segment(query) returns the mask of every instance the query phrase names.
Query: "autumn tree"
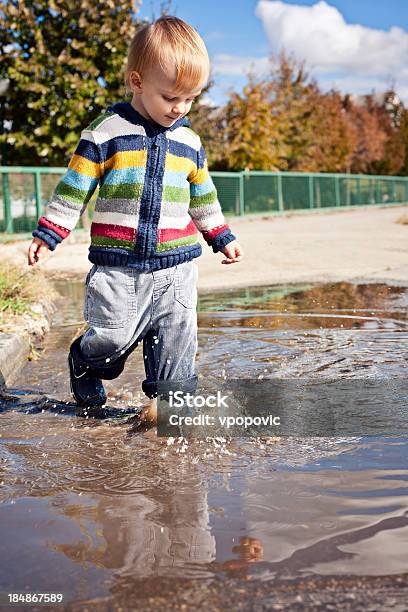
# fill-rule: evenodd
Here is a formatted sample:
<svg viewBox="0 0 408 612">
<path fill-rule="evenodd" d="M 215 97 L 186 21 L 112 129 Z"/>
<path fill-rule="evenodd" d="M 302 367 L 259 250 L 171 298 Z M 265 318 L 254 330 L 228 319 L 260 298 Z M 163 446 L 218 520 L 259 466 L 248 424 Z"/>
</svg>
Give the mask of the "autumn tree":
<svg viewBox="0 0 408 612">
<path fill-rule="evenodd" d="M 242 94 L 231 92 L 226 108 L 225 116 L 226 120 L 226 139 L 228 167 L 232 170 L 274 170 L 279 169 L 280 163 L 279 138 L 276 120 L 271 111 L 271 82 L 257 80 L 251 72 L 248 76 L 248 83 L 243 89 Z"/>
<path fill-rule="evenodd" d="M 352 144 L 350 138 L 350 128 L 343 107 L 341 93 L 333 91 L 324 94 L 316 89 L 309 98 L 309 103 L 313 105 L 312 122 L 314 136 L 305 156 L 298 161 L 297 169 L 312 172 L 346 172 L 350 167 L 352 152 Z"/>
<path fill-rule="evenodd" d="M 365 104 L 368 111 L 377 117 L 378 123 L 386 138 L 384 144 L 383 153 L 382 158 L 373 162 L 371 170 L 374 174 L 395 175 L 399 174 L 404 165 L 405 159 L 405 148 L 402 127 L 403 111 L 404 113 L 403 105 L 399 98 L 394 91 L 389 90 L 382 96 L 375 96 L 372 94 L 365 97 Z"/>
<path fill-rule="evenodd" d="M 279 165 L 281 170 L 299 170 L 304 169 L 306 160 L 311 156 L 315 138 L 314 127 L 314 106 L 315 96 L 318 91 L 317 84 L 309 79 L 304 62 L 299 62 L 282 52 L 277 61 L 271 56 L 271 73 L 269 78 L 271 83 L 271 111 L 278 129 L 281 148 L 284 154 Z"/>
<path fill-rule="evenodd" d="M 190 110 L 188 117 L 194 130 L 198 133 L 205 148 L 209 167 L 214 170 L 222 170 L 226 168 L 225 154 L 227 150 L 225 128 L 226 130 L 226 111 L 224 106 L 215 107 L 206 101 L 206 97 L 215 82 L 212 76 L 209 81 L 195 101 Z"/>
<path fill-rule="evenodd" d="M 350 139 L 352 150 L 349 171 L 353 173 L 369 173 L 372 168 L 374 163 L 382 158 L 384 154 L 384 147 L 386 139 L 386 134 L 382 129 L 377 115 L 369 112 L 365 105 L 356 103 L 350 95 L 346 95 L 343 102 L 349 126 Z"/>
<path fill-rule="evenodd" d="M 225 107 L 225 114 L 220 111 L 219 116 L 225 118 L 218 141 L 218 150 L 224 149 L 224 155 L 218 154 L 218 160 L 222 159 L 222 168 L 232 170 L 273 170 L 311 172 L 340 172 L 398 174 L 403 167 L 408 143 L 408 119 L 401 103 L 392 90 L 381 96 L 368 95 L 358 98 L 333 91 L 323 93 L 315 80 L 309 78 L 304 64 L 282 53 L 277 59 L 271 58 L 271 71 L 266 77 L 256 79 L 254 75 L 248 75 L 248 81 L 241 93 L 232 92 Z"/>
<path fill-rule="evenodd" d="M 345 171 L 351 154 L 348 125 L 343 112 L 340 93 L 332 92 L 324 95 L 319 89 L 316 82 L 310 79 L 303 64 L 281 53 L 277 60 L 272 57 L 270 74 L 266 78 L 256 79 L 253 75 L 249 75 L 247 84 L 244 88 L 242 94 L 232 92 L 226 106 L 225 142 L 227 147 L 226 164 L 227 169 L 237 170 L 246 168 L 251 170 L 328 171 Z"/>
<path fill-rule="evenodd" d="M 244 86 L 242 94 L 232 92 L 226 106 L 226 133 L 228 145 L 228 160 L 230 169 L 269 170 L 294 170 L 303 162 L 309 148 L 313 146 L 312 108 L 309 98 L 316 88 L 315 84 L 308 82 L 308 77 L 304 70 L 304 66 L 282 53 L 277 60 L 272 56 L 270 60 L 271 72 L 263 79 L 257 78 L 252 74 L 248 74 L 248 83 Z"/>
<path fill-rule="evenodd" d="M 77 141 L 80 130 L 111 103 L 124 98 L 123 75 L 129 41 L 140 25 L 135 16 L 139 3 L 128 0 L 9 0 L 0 6 L 0 78 L 9 79 L 10 85 L 3 110 L 9 129 L 1 138 L 8 140 L 8 163 L 22 165 L 65 165 L 74 145 Z"/>
<path fill-rule="evenodd" d="M 399 173 L 404 176 L 408 176 L 408 110 L 404 108 L 402 113 L 400 127 L 400 131 L 403 142 L 405 154 L 404 157 L 404 163 Z"/>
</svg>

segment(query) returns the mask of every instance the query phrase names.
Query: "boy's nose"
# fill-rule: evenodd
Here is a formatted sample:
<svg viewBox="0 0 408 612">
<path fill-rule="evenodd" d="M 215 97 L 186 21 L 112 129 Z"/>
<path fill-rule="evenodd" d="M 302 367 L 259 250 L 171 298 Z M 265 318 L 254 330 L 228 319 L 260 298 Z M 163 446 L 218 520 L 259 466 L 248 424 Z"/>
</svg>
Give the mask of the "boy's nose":
<svg viewBox="0 0 408 612">
<path fill-rule="evenodd" d="M 180 102 L 180 103 L 175 105 L 172 110 L 172 113 L 175 115 L 180 115 L 184 114 L 186 109 L 186 105 L 184 102 Z"/>
</svg>

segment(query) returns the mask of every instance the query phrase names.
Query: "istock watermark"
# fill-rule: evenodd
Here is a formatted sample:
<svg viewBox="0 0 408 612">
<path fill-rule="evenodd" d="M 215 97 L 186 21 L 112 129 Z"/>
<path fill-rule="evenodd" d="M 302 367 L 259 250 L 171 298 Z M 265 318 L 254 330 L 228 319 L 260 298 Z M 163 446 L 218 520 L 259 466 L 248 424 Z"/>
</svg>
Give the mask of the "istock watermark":
<svg viewBox="0 0 408 612">
<path fill-rule="evenodd" d="M 397 436 L 408 435 L 408 383 L 404 378 L 388 379 L 321 380 L 305 379 L 288 380 L 284 379 L 224 379 L 207 377 L 200 380 L 195 392 L 172 391 L 161 394 L 159 384 L 158 415 L 158 436 L 208 437 L 248 437 L 271 436 L 322 437 L 390 435 Z"/>
<path fill-rule="evenodd" d="M 250 415 L 242 413 L 242 405 L 237 396 L 230 393 L 223 393 L 219 390 L 215 393 L 185 393 L 181 391 L 170 391 L 164 400 L 159 401 L 158 408 L 158 429 L 159 435 L 181 435 L 185 437 L 198 436 L 219 436 L 225 434 L 237 436 L 244 430 L 246 435 L 256 435 L 254 428 L 275 428 L 281 425 L 280 416 L 272 414 Z"/>
<path fill-rule="evenodd" d="M 228 408 L 226 401 L 228 399 L 228 395 L 222 395 L 220 391 L 217 391 L 216 395 L 209 395 L 205 396 L 200 394 L 183 393 L 182 391 L 175 391 L 177 392 L 169 391 L 169 407 L 174 407 L 179 408 L 184 406 L 189 407 L 201 408 L 205 406 L 210 407 Z"/>
<path fill-rule="evenodd" d="M 267 427 L 280 425 L 280 417 L 272 415 L 264 416 L 222 416 L 220 415 L 214 416 L 207 414 L 198 414 L 194 416 L 190 416 L 175 414 L 170 414 L 168 420 L 170 425 L 201 426 L 207 426 L 211 427 L 217 425 L 217 424 L 228 430 L 234 427 L 242 427 L 246 429 L 256 426 L 260 426 Z"/>
<path fill-rule="evenodd" d="M 276 435 L 278 429 L 281 425 L 281 415 L 263 411 L 250 414 L 245 406 L 247 397 L 241 398 L 236 389 L 219 389 L 212 393 L 207 379 L 196 393 L 177 391 L 171 391 L 158 402 L 158 435 L 191 437 L 254 436 L 264 435 L 264 431 L 269 431 Z"/>
</svg>

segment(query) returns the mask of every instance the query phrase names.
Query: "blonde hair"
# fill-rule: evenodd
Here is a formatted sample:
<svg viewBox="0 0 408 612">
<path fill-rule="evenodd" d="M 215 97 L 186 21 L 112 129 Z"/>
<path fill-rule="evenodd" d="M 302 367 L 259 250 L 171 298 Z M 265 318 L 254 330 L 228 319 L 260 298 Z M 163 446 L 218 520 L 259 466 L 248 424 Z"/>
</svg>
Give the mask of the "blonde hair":
<svg viewBox="0 0 408 612">
<path fill-rule="evenodd" d="M 130 93 L 130 75 L 132 71 L 137 71 L 142 78 L 152 67 L 160 67 L 166 74 L 169 65 L 176 67 L 176 80 L 174 84 L 175 92 L 197 89 L 209 78 L 210 64 L 208 53 L 204 42 L 195 29 L 181 19 L 171 16 L 162 16 L 154 22 L 143 27 L 136 33 L 130 44 L 125 72 L 125 83 L 126 91 Z"/>
</svg>

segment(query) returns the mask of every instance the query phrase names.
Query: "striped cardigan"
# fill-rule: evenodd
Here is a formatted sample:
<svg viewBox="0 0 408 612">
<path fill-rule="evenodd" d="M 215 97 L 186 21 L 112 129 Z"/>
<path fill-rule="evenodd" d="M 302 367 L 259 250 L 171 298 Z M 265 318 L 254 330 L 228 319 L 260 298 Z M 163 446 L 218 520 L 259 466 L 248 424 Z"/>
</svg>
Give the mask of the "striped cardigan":
<svg viewBox="0 0 408 612">
<path fill-rule="evenodd" d="M 200 256 L 202 252 L 197 230 L 201 232 L 206 241 L 216 253 L 235 238 L 225 221 L 213 182 L 209 174 L 205 152 L 199 137 L 192 129 L 187 118 L 181 118 L 168 128 L 148 121 L 129 104 L 121 102 L 110 107 L 84 130 L 64 176 L 58 184 L 33 235 L 44 240 L 52 251 L 71 232 L 99 184 L 91 228 L 91 244 L 89 250 L 89 260 L 95 264 L 133 267 L 146 272 L 176 265 Z"/>
</svg>

